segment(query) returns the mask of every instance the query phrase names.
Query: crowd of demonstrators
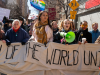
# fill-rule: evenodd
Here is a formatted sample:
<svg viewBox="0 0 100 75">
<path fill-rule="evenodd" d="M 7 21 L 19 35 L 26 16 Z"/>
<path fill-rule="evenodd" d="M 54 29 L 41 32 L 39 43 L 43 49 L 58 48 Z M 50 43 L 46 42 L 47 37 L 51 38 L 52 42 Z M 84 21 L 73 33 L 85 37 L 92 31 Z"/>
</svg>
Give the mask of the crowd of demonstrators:
<svg viewBox="0 0 100 75">
<path fill-rule="evenodd" d="M 52 43 L 53 39 L 53 31 L 51 26 L 49 22 L 48 12 L 44 11 L 41 11 L 39 15 L 38 16 L 38 21 L 34 24 L 33 31 L 33 37 L 34 39 L 33 40 L 40 43 L 46 44 L 51 41 Z"/>
<path fill-rule="evenodd" d="M 67 45 L 76 44 L 81 44 L 82 42 L 82 38 L 86 38 L 86 41 L 83 43 L 95 43 L 95 42 L 100 44 L 100 31 L 98 29 L 98 23 L 94 23 L 91 25 L 93 30 L 92 29 L 89 33 L 88 28 L 88 22 L 86 21 L 81 22 L 79 30 L 75 30 L 75 25 L 73 21 L 71 21 L 68 19 L 63 20 L 59 26 L 57 23 L 57 21 L 52 21 L 50 24 L 49 20 L 49 16 L 47 11 L 41 11 L 38 16 L 38 18 L 36 18 L 30 23 L 32 24 L 28 26 L 28 23 L 26 23 L 24 18 L 20 16 L 19 18 L 14 20 L 6 18 L 7 17 L 4 17 L 2 22 L 0 22 L 0 41 L 4 43 L 6 43 L 7 46 L 10 46 L 12 42 L 13 43 L 17 43 L 19 42 L 23 45 L 25 45 L 28 40 L 32 37 L 32 41 L 38 42 L 44 44 L 46 46 L 47 43 L 52 42 L 59 43 Z M 61 31 L 62 32 L 67 33 L 71 31 L 75 33 L 75 40 L 73 42 L 69 43 L 66 41 L 64 37 L 60 36 Z"/>
<path fill-rule="evenodd" d="M 5 43 L 5 41 L 7 45 L 8 45 L 12 44 L 10 43 L 21 42 L 23 46 L 32 36 L 32 40 L 40 43 L 47 44 L 48 42 L 52 42 L 66 44 L 81 44 L 82 40 L 82 38 L 86 38 L 85 44 L 86 43 L 95 43 L 95 42 L 99 36 L 100 34 L 99 30 L 98 29 L 98 23 L 93 23 L 92 25 L 93 31 L 92 29 L 89 33 L 88 28 L 88 22 L 86 21 L 81 22 L 79 30 L 76 31 L 75 29 L 75 25 L 73 21 L 71 21 L 68 19 L 63 20 L 59 26 L 56 20 L 55 20 L 50 23 L 49 20 L 48 12 L 46 11 L 41 11 L 38 16 L 38 18 L 34 18 L 36 19 L 32 20 L 31 25 L 28 25 L 28 24 L 22 16 L 21 16 L 17 19 L 14 20 L 6 18 L 7 17 L 4 17 L 2 22 L 0 22 L 0 40 Z M 75 37 L 76 37 L 74 41 L 72 43 L 68 43 L 65 39 L 64 41 L 64 37 L 60 36 L 60 33 L 63 32 L 67 33 L 71 31 L 75 33 Z"/>
</svg>

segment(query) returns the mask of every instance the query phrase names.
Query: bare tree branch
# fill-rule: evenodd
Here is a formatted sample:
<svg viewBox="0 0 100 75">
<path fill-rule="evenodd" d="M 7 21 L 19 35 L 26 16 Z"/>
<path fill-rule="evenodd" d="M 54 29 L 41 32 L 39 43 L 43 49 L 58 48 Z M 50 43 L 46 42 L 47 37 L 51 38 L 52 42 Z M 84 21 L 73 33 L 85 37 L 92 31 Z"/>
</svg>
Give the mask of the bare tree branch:
<svg viewBox="0 0 100 75">
<path fill-rule="evenodd" d="M 62 1 L 58 0 L 59 3 L 60 1 L 60 3 L 64 9 L 65 11 L 65 5 Z"/>
<path fill-rule="evenodd" d="M 15 19 L 19 17 L 20 16 L 22 16 L 22 12 L 20 7 L 17 5 L 9 4 L 8 3 L 7 8 L 11 10 L 10 14 L 10 18 L 13 19 Z"/>
</svg>

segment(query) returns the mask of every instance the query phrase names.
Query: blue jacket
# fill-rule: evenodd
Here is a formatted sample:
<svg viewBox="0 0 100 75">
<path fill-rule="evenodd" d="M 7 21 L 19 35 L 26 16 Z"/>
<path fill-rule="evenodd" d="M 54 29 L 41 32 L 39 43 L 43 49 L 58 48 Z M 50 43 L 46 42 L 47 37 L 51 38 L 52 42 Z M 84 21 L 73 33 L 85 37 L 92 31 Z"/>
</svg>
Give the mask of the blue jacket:
<svg viewBox="0 0 100 75">
<path fill-rule="evenodd" d="M 16 32 L 15 33 L 11 27 L 8 31 L 7 31 L 5 35 L 6 37 L 6 41 L 8 44 L 8 42 L 12 43 L 17 42 L 22 42 L 26 43 L 29 39 L 30 38 L 28 34 L 25 30 L 20 27 L 18 31 Z"/>
<path fill-rule="evenodd" d="M 95 42 L 99 36 L 100 34 L 99 30 L 95 31 L 94 32 L 93 30 L 89 32 L 92 34 L 92 43 L 96 43 Z"/>
</svg>

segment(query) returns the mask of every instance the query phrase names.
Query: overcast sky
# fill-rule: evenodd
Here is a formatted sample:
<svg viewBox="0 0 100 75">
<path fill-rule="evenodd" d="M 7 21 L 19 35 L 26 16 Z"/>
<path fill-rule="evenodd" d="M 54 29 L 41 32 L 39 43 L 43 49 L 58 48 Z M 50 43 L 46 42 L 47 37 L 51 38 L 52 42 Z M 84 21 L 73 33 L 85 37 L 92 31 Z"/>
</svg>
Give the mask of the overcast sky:
<svg viewBox="0 0 100 75">
<path fill-rule="evenodd" d="M 28 3 L 27 3 L 29 7 L 29 10 L 31 10 L 31 13 L 36 14 L 40 13 L 39 12 L 39 10 L 35 9 L 32 5 L 31 7 L 30 0 L 28 0 Z"/>
</svg>

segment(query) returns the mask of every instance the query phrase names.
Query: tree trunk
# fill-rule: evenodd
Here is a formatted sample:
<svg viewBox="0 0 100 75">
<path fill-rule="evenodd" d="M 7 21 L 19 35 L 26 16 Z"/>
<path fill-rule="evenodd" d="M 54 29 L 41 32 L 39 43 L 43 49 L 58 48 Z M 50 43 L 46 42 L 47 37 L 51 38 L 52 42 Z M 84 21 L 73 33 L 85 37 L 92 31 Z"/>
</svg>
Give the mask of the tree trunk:
<svg viewBox="0 0 100 75">
<path fill-rule="evenodd" d="M 68 0 L 67 0 L 67 4 L 65 12 L 66 16 L 66 19 L 68 19 L 68 6 L 69 8 L 68 4 Z"/>
</svg>

